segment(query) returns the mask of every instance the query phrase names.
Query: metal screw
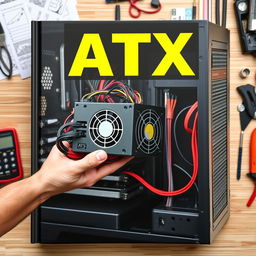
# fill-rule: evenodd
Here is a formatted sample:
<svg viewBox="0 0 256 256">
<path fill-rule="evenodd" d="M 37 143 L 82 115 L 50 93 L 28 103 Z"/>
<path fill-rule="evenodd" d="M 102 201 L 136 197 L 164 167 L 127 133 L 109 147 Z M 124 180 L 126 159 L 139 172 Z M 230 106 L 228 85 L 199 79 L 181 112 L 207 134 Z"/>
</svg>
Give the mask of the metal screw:
<svg viewBox="0 0 256 256">
<path fill-rule="evenodd" d="M 243 104 L 239 104 L 237 107 L 238 112 L 242 112 L 246 109 L 245 108 Z"/>
</svg>

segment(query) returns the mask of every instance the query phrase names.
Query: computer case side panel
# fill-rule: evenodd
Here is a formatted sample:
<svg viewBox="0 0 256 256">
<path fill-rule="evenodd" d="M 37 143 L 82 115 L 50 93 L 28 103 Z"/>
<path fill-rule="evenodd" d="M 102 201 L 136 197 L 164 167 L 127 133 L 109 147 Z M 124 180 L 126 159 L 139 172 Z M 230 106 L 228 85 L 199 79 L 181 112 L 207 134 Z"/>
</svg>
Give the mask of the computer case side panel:
<svg viewBox="0 0 256 256">
<path fill-rule="evenodd" d="M 218 26 L 214 26 L 210 22 L 209 27 L 209 98 L 211 102 L 211 108 L 210 112 L 211 118 L 211 123 L 212 145 L 210 145 L 212 158 L 211 159 L 211 169 L 212 173 L 211 180 L 212 199 L 211 197 L 212 204 L 210 220 L 211 224 L 211 243 L 228 219 L 230 214 L 230 184 L 229 171 L 230 167 L 229 160 L 230 162 L 229 151 L 229 122 L 230 118 L 229 111 L 229 91 L 230 83 L 229 66 L 230 48 L 229 44 L 230 38 L 229 31 Z M 214 146 L 218 144 L 219 152 L 215 149 Z M 216 129 L 221 126 L 221 129 Z M 220 141 L 224 142 L 221 145 Z"/>
<path fill-rule="evenodd" d="M 204 21 L 199 21 L 199 73 L 197 97 L 198 97 L 198 145 L 199 167 L 198 173 L 199 201 L 198 205 L 199 209 L 199 234 L 200 243 L 210 243 L 209 225 L 210 227 L 210 192 L 209 165 L 209 150 L 208 152 L 210 135 L 209 130 L 209 114 L 208 85 L 209 74 L 208 67 L 208 22 Z"/>
<path fill-rule="evenodd" d="M 39 100 L 39 95 L 38 90 L 40 90 L 40 68 L 39 70 L 40 62 L 40 39 L 39 41 L 40 33 L 40 23 L 32 21 L 31 26 L 32 37 L 31 41 L 32 47 L 32 76 L 31 83 L 32 81 L 31 100 L 31 111 L 32 115 L 31 126 L 31 153 L 32 151 L 31 158 L 31 175 L 37 171 L 38 167 L 37 154 L 38 156 L 38 144 L 37 146 L 38 138 L 38 115 L 39 103 L 38 98 Z M 40 211 L 40 207 L 32 212 L 31 219 L 31 243 L 40 243 L 39 228 L 40 217 L 39 213 Z"/>
</svg>

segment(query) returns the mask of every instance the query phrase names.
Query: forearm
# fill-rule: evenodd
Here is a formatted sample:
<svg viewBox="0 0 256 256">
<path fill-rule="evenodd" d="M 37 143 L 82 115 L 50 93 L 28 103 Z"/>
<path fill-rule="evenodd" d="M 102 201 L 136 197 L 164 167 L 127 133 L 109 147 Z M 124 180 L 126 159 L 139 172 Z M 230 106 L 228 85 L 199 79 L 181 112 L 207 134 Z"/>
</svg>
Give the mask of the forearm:
<svg viewBox="0 0 256 256">
<path fill-rule="evenodd" d="M 15 226 L 28 215 L 43 202 L 49 198 L 50 196 L 43 184 L 42 185 L 39 178 L 36 174 L 30 177 L 14 183 L 7 186 L 1 189 L 0 190 L 0 236 L 7 232 Z"/>
<path fill-rule="evenodd" d="M 99 150 L 91 153 L 79 160 L 74 161 L 68 158 L 58 151 L 57 147 L 54 146 L 47 159 L 38 172 L 29 178 L 19 181 L 0 189 L 0 236 L 7 232 L 15 226 L 43 202 L 52 196 L 72 189 L 91 186 L 101 179 L 117 170 L 133 158 L 129 157 L 123 158 L 110 164 L 103 164 L 107 158 L 106 152 Z"/>
</svg>

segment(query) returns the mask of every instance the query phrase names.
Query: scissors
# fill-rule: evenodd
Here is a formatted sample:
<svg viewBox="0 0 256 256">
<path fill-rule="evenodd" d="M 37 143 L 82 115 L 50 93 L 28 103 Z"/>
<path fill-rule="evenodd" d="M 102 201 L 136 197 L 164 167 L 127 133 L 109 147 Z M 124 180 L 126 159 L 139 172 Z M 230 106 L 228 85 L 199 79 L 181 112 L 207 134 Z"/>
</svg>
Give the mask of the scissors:
<svg viewBox="0 0 256 256">
<path fill-rule="evenodd" d="M 13 70 L 13 66 L 10 54 L 6 46 L 5 40 L 5 36 L 3 28 L 0 22 L 0 71 L 8 78 L 10 78 L 12 75 Z"/>
</svg>

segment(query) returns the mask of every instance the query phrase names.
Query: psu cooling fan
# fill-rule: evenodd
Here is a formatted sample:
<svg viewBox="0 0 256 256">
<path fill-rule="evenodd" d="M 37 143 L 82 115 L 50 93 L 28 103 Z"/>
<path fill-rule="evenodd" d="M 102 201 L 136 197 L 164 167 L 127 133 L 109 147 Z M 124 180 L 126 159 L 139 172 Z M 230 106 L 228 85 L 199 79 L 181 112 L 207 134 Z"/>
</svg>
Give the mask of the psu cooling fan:
<svg viewBox="0 0 256 256">
<path fill-rule="evenodd" d="M 127 103 L 98 103 L 78 102 L 75 104 L 74 115 L 74 122 L 82 126 L 75 127 L 75 131 L 82 131 L 84 135 L 73 139 L 72 146 L 73 151 L 87 153 L 99 149 L 103 149 L 109 154 L 117 155 L 136 156 L 154 155 L 162 152 L 163 141 L 164 117 L 164 108 L 146 105 Z"/>
</svg>

